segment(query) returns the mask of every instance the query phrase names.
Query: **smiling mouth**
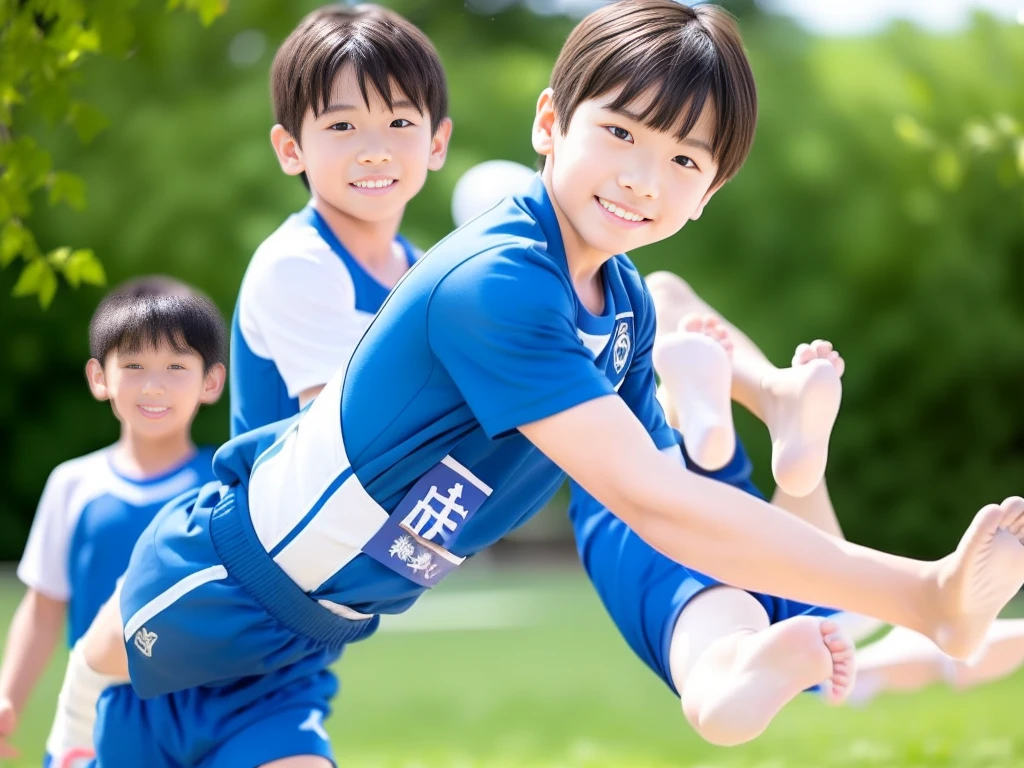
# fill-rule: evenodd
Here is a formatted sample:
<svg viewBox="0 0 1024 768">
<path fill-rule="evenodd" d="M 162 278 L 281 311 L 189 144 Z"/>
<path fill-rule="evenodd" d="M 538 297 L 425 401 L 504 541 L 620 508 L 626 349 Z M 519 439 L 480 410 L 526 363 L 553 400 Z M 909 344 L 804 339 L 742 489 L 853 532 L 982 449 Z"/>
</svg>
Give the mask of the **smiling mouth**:
<svg viewBox="0 0 1024 768">
<path fill-rule="evenodd" d="M 389 187 L 397 183 L 397 179 L 381 179 L 377 180 L 369 180 L 353 182 L 350 185 L 362 189 L 380 189 Z"/>
<path fill-rule="evenodd" d="M 596 197 L 596 199 L 603 208 L 613 215 L 628 222 L 639 223 L 652 220 L 635 213 L 627 210 L 601 197 Z"/>
</svg>

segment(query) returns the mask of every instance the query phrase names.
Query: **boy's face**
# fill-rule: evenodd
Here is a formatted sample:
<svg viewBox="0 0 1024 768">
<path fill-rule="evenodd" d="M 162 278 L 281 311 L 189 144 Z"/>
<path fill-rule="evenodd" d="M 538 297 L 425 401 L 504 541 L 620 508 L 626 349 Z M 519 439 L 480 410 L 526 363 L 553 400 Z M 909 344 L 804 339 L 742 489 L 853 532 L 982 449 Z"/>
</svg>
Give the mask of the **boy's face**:
<svg viewBox="0 0 1024 768">
<path fill-rule="evenodd" d="M 681 141 L 673 131 L 663 132 L 645 127 L 635 115 L 609 110 L 615 92 L 579 104 L 563 137 L 548 89 L 540 97 L 534 129 L 534 147 L 546 157 L 544 174 L 563 222 L 567 222 L 571 231 L 562 233 L 568 244 L 606 256 L 626 252 L 667 238 L 679 231 L 688 220 L 698 218 L 716 189 L 712 187 L 718 168 L 711 151 L 715 125 L 713 108 L 706 107 L 693 130 Z M 626 110 L 642 114 L 646 105 L 642 96 Z"/>
<path fill-rule="evenodd" d="M 368 81 L 369 107 L 365 104 L 353 66 L 347 65 L 341 69 L 336 79 L 329 104 L 318 118 L 308 109 L 298 143 L 279 125 L 272 130 L 271 138 L 283 170 L 292 175 L 306 173 L 314 195 L 342 213 L 362 221 L 385 221 L 401 216 L 405 206 L 422 188 L 429 170 L 439 170 L 443 165 L 451 130 L 451 121 L 446 118 L 432 135 L 430 116 L 419 112 L 393 83 L 393 111 L 389 109 Z"/>
<path fill-rule="evenodd" d="M 204 373 L 203 358 L 195 352 L 180 353 L 164 342 L 157 347 L 145 347 L 134 354 L 112 349 L 102 366 L 96 358 L 87 362 L 86 373 L 93 395 L 100 400 L 110 400 L 114 412 L 124 428 L 132 431 L 135 436 L 147 439 L 164 439 L 189 430 L 199 404 L 216 402 L 223 388 L 226 373 L 223 364 L 217 363 Z"/>
</svg>

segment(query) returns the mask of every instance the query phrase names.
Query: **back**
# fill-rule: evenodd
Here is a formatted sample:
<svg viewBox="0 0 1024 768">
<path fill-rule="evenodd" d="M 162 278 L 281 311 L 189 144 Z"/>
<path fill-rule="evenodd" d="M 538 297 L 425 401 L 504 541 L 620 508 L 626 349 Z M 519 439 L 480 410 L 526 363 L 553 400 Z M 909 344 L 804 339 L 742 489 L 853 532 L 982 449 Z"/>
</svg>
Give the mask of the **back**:
<svg viewBox="0 0 1024 768">
<path fill-rule="evenodd" d="M 102 605 L 112 594 L 117 580 L 126 569 L 132 549 L 142 532 L 160 509 L 169 501 L 213 478 L 212 464 L 213 448 L 202 447 L 184 464 L 158 476 L 144 480 L 132 480 L 120 475 L 110 462 L 112 446 L 64 463 L 53 470 L 44 489 L 24 553 L 17 570 L 19 579 L 27 586 L 51 598 L 68 602 L 68 638 L 70 647 L 83 634 Z"/>
</svg>

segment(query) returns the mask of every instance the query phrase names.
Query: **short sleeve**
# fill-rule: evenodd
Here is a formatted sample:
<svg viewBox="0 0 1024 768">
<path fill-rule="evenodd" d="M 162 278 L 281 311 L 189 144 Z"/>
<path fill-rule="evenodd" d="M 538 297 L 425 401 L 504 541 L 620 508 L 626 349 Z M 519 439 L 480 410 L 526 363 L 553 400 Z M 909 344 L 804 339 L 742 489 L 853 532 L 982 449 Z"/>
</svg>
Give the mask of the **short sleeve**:
<svg viewBox="0 0 1024 768">
<path fill-rule="evenodd" d="M 66 601 L 70 599 L 72 589 L 68 575 L 68 558 L 71 529 L 68 511 L 68 504 L 70 492 L 68 474 L 65 467 L 57 467 L 50 475 L 44 488 L 32 525 L 24 553 L 17 569 L 18 578 L 27 586 L 53 599 Z"/>
<path fill-rule="evenodd" d="M 651 436 L 656 446 L 661 450 L 678 445 L 682 442 L 679 433 L 667 423 L 663 410 L 656 396 L 657 388 L 652 356 L 656 325 L 652 301 L 645 285 L 642 284 L 642 299 L 634 314 L 637 321 L 637 350 L 619 392 L 623 399 Z"/>
<path fill-rule="evenodd" d="M 354 285 L 346 269 L 334 253 L 325 250 L 325 254 L 276 255 L 270 259 L 254 260 L 243 282 L 239 300 L 239 320 L 242 334 L 253 352 L 274 362 L 292 399 L 308 388 L 325 384 L 339 368 L 347 364 L 367 324 L 369 316 L 356 310 Z"/>
<path fill-rule="evenodd" d="M 525 249 L 498 254 L 483 254 L 460 264 L 440 282 L 431 298 L 427 319 L 428 341 L 433 352 L 488 435 L 493 437 L 615 391 L 577 336 L 575 321 L 575 305 L 565 280 L 544 255 Z"/>
</svg>

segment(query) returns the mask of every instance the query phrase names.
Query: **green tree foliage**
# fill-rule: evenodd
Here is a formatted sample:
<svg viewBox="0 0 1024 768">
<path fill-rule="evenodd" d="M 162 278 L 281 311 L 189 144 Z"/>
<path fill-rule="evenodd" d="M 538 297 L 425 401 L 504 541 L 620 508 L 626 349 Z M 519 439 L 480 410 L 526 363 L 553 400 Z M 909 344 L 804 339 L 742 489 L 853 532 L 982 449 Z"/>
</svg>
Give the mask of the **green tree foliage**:
<svg viewBox="0 0 1024 768">
<path fill-rule="evenodd" d="M 50 206 L 64 203 L 77 212 L 86 209 L 86 185 L 79 175 L 54 169 L 50 154 L 30 132 L 19 133 L 15 112 L 23 111 L 44 119 L 51 126 L 70 126 L 83 144 L 89 145 L 109 120 L 94 104 L 76 97 L 75 85 L 84 61 L 95 55 L 104 54 L 122 59 L 128 55 L 133 39 L 132 11 L 138 0 L 0 0 L 0 269 L 19 261 L 23 264 L 12 292 L 15 297 L 36 296 L 43 309 L 49 306 L 57 292 L 59 274 L 74 288 L 82 284 L 102 286 L 105 282 L 104 270 L 92 249 L 61 246 L 43 252 L 26 221 L 31 215 L 37 193 L 45 190 Z M 197 13 L 206 26 L 225 10 L 226 0 L 169 0 L 168 9 L 184 7 Z"/>
<path fill-rule="evenodd" d="M 784 365 L 798 342 L 820 337 L 833 339 L 848 358 L 844 403 L 833 442 L 829 478 L 840 516 L 853 539 L 920 555 L 941 554 L 980 504 L 1019 491 L 1024 468 L 1024 400 L 1018 395 L 1024 360 L 1024 201 L 1021 175 L 1005 170 L 1020 146 L 1003 128 L 1024 117 L 1024 28 L 977 17 L 968 30 L 939 38 L 902 25 L 870 38 L 839 40 L 810 38 L 787 21 L 746 10 L 741 22 L 760 90 L 759 132 L 748 164 L 676 238 L 633 254 L 642 270 L 671 269 L 679 273 Z M 204 289 L 229 316 L 248 260 L 257 244 L 307 199 L 299 181 L 281 174 L 267 140 L 272 121 L 267 76 L 274 49 L 314 1 L 245 0 L 200 35 L 195 19 L 147 3 L 137 8 L 131 60 L 92 56 L 82 70 L 78 97 L 111 118 L 86 151 L 68 131 L 52 135 L 53 166 L 79 175 L 89 190 L 87 213 L 41 205 L 24 221 L 46 253 L 72 242 L 99 252 L 112 283 L 142 273 L 168 273 Z M 458 176 L 477 162 L 498 157 L 534 164 L 529 137 L 534 105 L 572 21 L 533 15 L 522 8 L 479 17 L 455 2 L 388 0 L 434 39 L 448 72 L 455 129 L 448 161 L 408 208 L 403 230 L 419 246 L 430 246 L 450 230 L 450 195 Z M 0 517 L 6 525 L 0 556 L 17 557 L 46 474 L 58 463 L 116 440 L 117 425 L 106 405 L 91 402 L 80 371 L 88 355 L 85 325 L 102 291 L 92 287 L 62 294 L 46 314 L 24 301 L 0 301 L 0 454 L 4 455 Z M 770 490 L 767 433 L 744 416 L 739 423 L 763 488 Z M 215 444 L 227 436 L 227 408 L 224 402 L 198 416 L 196 439 Z M 46 136 L 43 118 L 27 121 L 21 135 Z M 931 143 L 906 143 L 907 126 L 913 124 Z M 0 296 L 8 293 L 17 278 L 0 271 Z M 957 158 L 955 166 L 939 156 L 945 148 Z"/>
</svg>

